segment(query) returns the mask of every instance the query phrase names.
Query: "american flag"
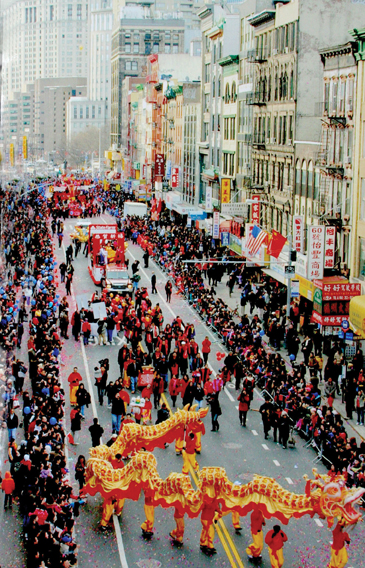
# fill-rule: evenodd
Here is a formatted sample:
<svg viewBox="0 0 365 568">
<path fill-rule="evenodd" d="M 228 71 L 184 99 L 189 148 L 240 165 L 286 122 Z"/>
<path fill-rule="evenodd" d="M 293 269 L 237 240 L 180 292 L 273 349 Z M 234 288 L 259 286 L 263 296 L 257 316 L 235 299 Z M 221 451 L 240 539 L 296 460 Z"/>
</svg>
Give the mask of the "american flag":
<svg viewBox="0 0 365 568">
<path fill-rule="evenodd" d="M 259 250 L 261 246 L 267 242 L 267 233 L 255 225 L 252 228 L 252 229 L 246 244 L 246 247 L 250 255 L 254 257 Z"/>
</svg>

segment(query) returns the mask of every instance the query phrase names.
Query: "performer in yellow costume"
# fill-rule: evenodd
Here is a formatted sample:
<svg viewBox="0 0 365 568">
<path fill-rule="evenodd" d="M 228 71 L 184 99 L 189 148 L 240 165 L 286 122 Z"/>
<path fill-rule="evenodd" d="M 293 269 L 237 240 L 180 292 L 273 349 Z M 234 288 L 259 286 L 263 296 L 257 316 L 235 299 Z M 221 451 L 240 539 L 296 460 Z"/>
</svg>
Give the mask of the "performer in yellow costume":
<svg viewBox="0 0 365 568">
<path fill-rule="evenodd" d="M 288 540 L 287 536 L 281 529 L 280 525 L 275 525 L 272 530 L 268 532 L 266 536 L 265 541 L 268 546 L 269 555 L 272 568 L 282 568 L 284 563 L 283 550 L 284 543 Z"/>
<path fill-rule="evenodd" d="M 184 514 L 180 512 L 177 508 L 175 508 L 174 519 L 176 524 L 176 528 L 172 530 L 169 534 L 174 541 L 181 544 L 183 543 L 183 539 L 185 526 L 184 519 Z"/>
<path fill-rule="evenodd" d="M 152 501 L 152 497 L 148 495 L 145 494 L 145 500 L 144 509 L 146 517 L 145 521 L 141 526 L 142 531 L 145 536 L 150 536 L 153 534 L 154 518 L 154 510 L 155 508 Z"/>
<path fill-rule="evenodd" d="M 331 548 L 331 557 L 329 565 L 328 563 L 328 568 L 344 568 L 347 562 L 348 558 L 346 547 L 346 543 L 351 543 L 349 536 L 347 532 L 343 532 L 343 524 L 339 521 L 336 526 L 332 533 L 333 535 L 333 542 Z"/>
<path fill-rule="evenodd" d="M 254 510 L 251 515 L 251 531 L 253 542 L 246 550 L 246 552 L 250 559 L 257 559 L 261 557 L 262 552 L 264 543 L 262 527 L 266 524 L 263 514 L 260 510 Z"/>
<path fill-rule="evenodd" d="M 120 516 L 123 510 L 125 499 L 116 499 L 112 497 L 109 497 L 104 499 L 102 511 L 102 518 L 100 524 L 100 529 L 104 531 L 110 521 L 114 512 L 118 516 Z"/>
<path fill-rule="evenodd" d="M 191 431 L 186 435 L 185 448 L 183 451 L 183 457 L 184 463 L 182 473 L 188 475 L 189 471 L 189 465 L 191 465 L 196 473 L 199 469 L 199 466 L 196 460 L 195 447 L 196 442 L 195 438 L 195 434 Z"/>
</svg>

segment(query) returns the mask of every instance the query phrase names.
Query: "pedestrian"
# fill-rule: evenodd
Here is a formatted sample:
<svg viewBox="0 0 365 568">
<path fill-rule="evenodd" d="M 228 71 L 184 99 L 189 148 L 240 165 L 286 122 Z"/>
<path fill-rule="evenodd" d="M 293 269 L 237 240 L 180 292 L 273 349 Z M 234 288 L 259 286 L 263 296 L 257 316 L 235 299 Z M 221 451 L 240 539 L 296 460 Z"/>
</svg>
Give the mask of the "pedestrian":
<svg viewBox="0 0 365 568">
<path fill-rule="evenodd" d="M 80 494 L 85 484 L 86 470 L 86 461 L 84 456 L 80 455 L 77 460 L 76 464 L 75 465 L 75 478 L 77 482 L 78 480 L 79 486 L 79 492 Z"/>
<path fill-rule="evenodd" d="M 72 275 L 69 273 L 67 273 L 66 276 L 66 280 L 65 285 L 66 295 L 71 295 L 71 289 Z"/>
<path fill-rule="evenodd" d="M 62 262 L 59 267 L 60 275 L 61 279 L 61 283 L 64 283 L 65 279 L 66 272 L 67 268 L 67 266 L 65 262 Z"/>
<path fill-rule="evenodd" d="M 81 432 L 81 413 L 79 408 L 73 408 L 71 411 L 70 415 L 71 423 L 71 431 L 73 440 L 71 443 L 74 445 L 78 445 L 78 434 L 80 430 Z"/>
<path fill-rule="evenodd" d="M 112 433 L 119 434 L 121 423 L 122 416 L 126 415 L 125 414 L 125 407 L 123 399 L 121 397 L 118 391 L 114 396 L 112 400 L 112 406 L 111 410 L 112 418 Z"/>
<path fill-rule="evenodd" d="M 88 345 L 91 332 L 91 326 L 87 318 L 82 323 L 82 328 L 81 328 L 83 336 L 83 339 L 84 345 Z"/>
<path fill-rule="evenodd" d="M 131 280 L 133 287 L 133 291 L 135 292 L 138 290 L 139 282 L 141 278 L 141 277 L 138 273 L 134 273 L 132 277 L 131 276 Z"/>
<path fill-rule="evenodd" d="M 96 417 L 97 418 L 93 418 L 93 423 L 89 428 L 90 433 L 92 442 L 92 447 L 96 447 L 100 445 L 101 441 L 101 438 L 104 432 L 104 430 L 100 424 L 98 422 L 98 418 Z"/>
<path fill-rule="evenodd" d="M 59 248 L 63 247 L 62 246 L 63 238 L 63 233 L 61 230 L 57 233 L 58 243 Z"/>
<path fill-rule="evenodd" d="M 73 406 L 77 404 L 76 394 L 79 386 L 82 381 L 82 377 L 80 373 L 78 372 L 78 368 L 74 366 L 73 372 L 69 375 L 68 379 L 70 390 L 70 402 L 71 406 Z"/>
<path fill-rule="evenodd" d="M 130 379 L 131 393 L 134 394 L 136 390 L 139 371 L 137 364 L 135 360 L 132 360 L 128 365 L 127 370 L 126 369 L 127 375 Z"/>
<path fill-rule="evenodd" d="M 157 413 L 157 417 L 156 424 L 159 424 L 169 419 L 170 415 L 170 413 L 167 407 L 166 403 L 162 403 L 161 407 L 158 411 Z"/>
<path fill-rule="evenodd" d="M 165 285 L 166 299 L 169 304 L 171 302 L 172 290 L 172 284 L 170 280 L 168 280 Z"/>
<path fill-rule="evenodd" d="M 269 399 L 266 399 L 264 403 L 260 408 L 259 411 L 261 415 L 263 424 L 264 431 L 264 435 L 265 439 L 268 439 L 268 435 L 271 428 L 271 420 L 273 411 L 273 407 L 272 404 Z"/>
<path fill-rule="evenodd" d="M 4 505 L 4 509 L 5 511 L 9 505 L 10 510 L 11 508 L 12 510 L 12 503 L 13 493 L 15 490 L 15 483 L 9 471 L 7 471 L 6 470 L 4 479 L 2 480 L 1 487 L 2 490 L 5 494 Z"/>
<path fill-rule="evenodd" d="M 249 411 L 250 401 L 250 397 L 246 390 L 247 389 L 242 389 L 242 390 L 237 399 L 239 402 L 239 418 L 241 426 L 246 427 L 247 415 L 248 409 Z"/>
<path fill-rule="evenodd" d="M 81 418 L 81 419 L 85 420 L 85 406 L 88 407 L 91 402 L 91 398 L 90 394 L 85 388 L 83 383 L 81 382 L 78 389 L 76 393 L 76 398 L 78 407 L 80 408 Z"/>
<path fill-rule="evenodd" d="M 94 368 L 94 375 L 95 385 L 97 388 L 98 397 L 99 405 L 103 407 L 103 402 L 105 391 L 106 384 L 104 387 L 103 375 L 102 371 L 100 367 L 101 366 L 97 366 L 95 367 Z"/>
<path fill-rule="evenodd" d="M 8 435 L 8 441 L 11 442 L 16 439 L 16 433 L 19 422 L 17 415 L 15 413 L 13 408 L 10 408 L 9 415 L 6 422 L 7 423 Z"/>
<path fill-rule="evenodd" d="M 283 550 L 284 543 L 288 540 L 287 536 L 281 529 L 280 525 L 275 525 L 272 530 L 267 533 L 265 540 L 265 542 L 268 546 L 270 560 L 272 568 L 282 568 L 284 563 Z"/>
<path fill-rule="evenodd" d="M 66 251 L 66 260 L 67 264 L 70 264 L 73 260 L 73 248 L 71 243 L 67 248 Z"/>
<path fill-rule="evenodd" d="M 143 255 L 144 264 L 144 268 L 148 268 L 149 266 L 149 256 L 150 256 L 147 247 Z"/>
<path fill-rule="evenodd" d="M 169 391 L 171 399 L 173 404 L 173 409 L 176 405 L 176 400 L 178 395 L 180 391 L 179 384 L 179 379 L 174 375 L 173 375 L 169 383 Z"/>
<path fill-rule="evenodd" d="M 163 393 L 164 389 L 164 383 L 160 375 L 158 374 L 157 373 L 153 380 L 152 385 L 153 394 L 154 398 L 154 409 L 158 409 L 160 405 L 161 394 Z"/>
<path fill-rule="evenodd" d="M 312 352 L 313 347 L 313 343 L 309 336 L 307 334 L 301 346 L 301 349 L 304 357 L 305 363 L 305 365 L 308 366 L 309 357 L 311 352 Z"/>
<path fill-rule="evenodd" d="M 157 281 L 156 276 L 154 272 L 152 272 L 151 279 L 152 292 L 150 293 L 154 294 L 157 293 L 156 284 Z"/>
<path fill-rule="evenodd" d="M 212 393 L 207 400 L 207 401 L 210 405 L 211 412 L 212 426 L 212 432 L 216 432 L 219 431 L 219 424 L 218 419 L 219 417 L 222 413 L 218 397 L 219 393 Z"/>
<path fill-rule="evenodd" d="M 106 323 L 105 321 L 100 319 L 98 322 L 97 330 L 98 336 L 98 344 L 101 345 L 107 345 Z"/>
<path fill-rule="evenodd" d="M 72 329 L 72 333 L 74 337 L 75 341 L 78 341 L 81 330 L 81 320 L 80 313 L 77 308 L 72 316 L 71 321 Z"/>
<path fill-rule="evenodd" d="M 211 350 L 211 343 L 207 335 L 202 343 L 202 352 L 204 363 L 204 365 L 207 365 L 209 354 Z"/>
<path fill-rule="evenodd" d="M 288 413 L 284 410 L 281 415 L 281 417 L 279 425 L 279 434 L 280 436 L 279 441 L 282 445 L 283 449 L 287 449 L 287 443 L 289 438 L 290 430 L 290 425 Z"/>
</svg>

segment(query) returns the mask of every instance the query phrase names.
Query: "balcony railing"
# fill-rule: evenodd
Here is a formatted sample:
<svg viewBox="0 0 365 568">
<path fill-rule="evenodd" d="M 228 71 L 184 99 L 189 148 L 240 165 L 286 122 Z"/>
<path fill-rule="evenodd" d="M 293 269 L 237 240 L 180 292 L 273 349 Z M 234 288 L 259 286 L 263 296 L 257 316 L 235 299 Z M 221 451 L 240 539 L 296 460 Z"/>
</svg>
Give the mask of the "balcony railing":
<svg viewBox="0 0 365 568">
<path fill-rule="evenodd" d="M 252 136 L 252 141 L 251 143 L 254 148 L 261 149 L 265 149 L 265 137 L 263 134 L 255 133 Z"/>
<path fill-rule="evenodd" d="M 265 47 L 261 49 L 257 49 L 251 50 L 247 52 L 247 61 L 251 63 L 262 63 L 267 61 L 268 55 L 268 51 Z"/>
<path fill-rule="evenodd" d="M 246 95 L 246 104 L 251 105 L 261 106 L 265 106 L 267 104 L 263 97 L 262 93 L 258 92 Z"/>
</svg>

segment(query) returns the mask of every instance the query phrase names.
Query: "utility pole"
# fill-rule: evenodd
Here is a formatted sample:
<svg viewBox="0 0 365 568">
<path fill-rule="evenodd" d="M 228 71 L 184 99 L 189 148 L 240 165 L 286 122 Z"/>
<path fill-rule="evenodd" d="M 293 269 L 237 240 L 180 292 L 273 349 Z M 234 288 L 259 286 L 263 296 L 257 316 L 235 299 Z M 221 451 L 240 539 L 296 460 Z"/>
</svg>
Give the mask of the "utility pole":
<svg viewBox="0 0 365 568">
<path fill-rule="evenodd" d="M 291 272 L 292 262 L 292 236 L 291 234 L 286 238 L 288 238 L 289 248 L 289 263 L 288 261 L 289 272 L 287 275 L 287 305 L 286 314 L 289 319 L 290 315 L 291 295 L 291 282 L 292 276 Z"/>
</svg>

